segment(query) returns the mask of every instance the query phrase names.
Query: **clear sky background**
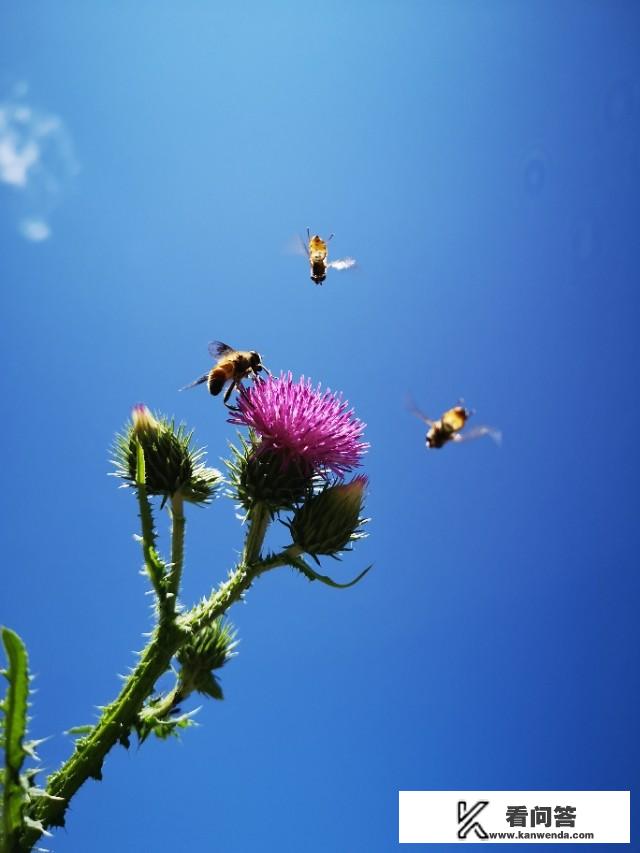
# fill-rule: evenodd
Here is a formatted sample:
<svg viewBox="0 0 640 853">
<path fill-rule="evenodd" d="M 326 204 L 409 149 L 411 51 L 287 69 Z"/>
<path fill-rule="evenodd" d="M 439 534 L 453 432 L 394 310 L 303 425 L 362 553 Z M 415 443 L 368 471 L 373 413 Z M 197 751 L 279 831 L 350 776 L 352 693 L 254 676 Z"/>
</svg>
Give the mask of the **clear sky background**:
<svg viewBox="0 0 640 853">
<path fill-rule="evenodd" d="M 353 590 L 333 591 L 281 569 L 260 580 L 231 614 L 240 634 L 239 654 L 222 673 L 225 702 L 207 702 L 181 741 L 113 750 L 100 784 L 90 781 L 73 801 L 65 829 L 47 844 L 58 853 L 92 850 L 323 851 L 396 851 L 398 789 L 629 789 L 638 781 L 638 429 L 640 142 L 640 7 L 635 2 L 416 2 L 242 3 L 5 3 L 0 14 L 0 309 L 2 318 L 3 578 L 0 619 L 24 637 L 37 678 L 31 729 L 49 771 L 72 749 L 64 729 L 95 720 L 95 707 L 111 700 L 151 625 L 133 497 L 108 476 L 109 444 L 137 401 L 188 422 L 216 465 L 234 434 L 221 403 L 201 388 L 179 395 L 177 389 L 208 369 L 211 338 L 260 351 L 271 371 L 289 370 L 342 391 L 367 425 L 370 535 L 343 563 L 325 566 L 345 581 L 373 561 L 376 568 Z M 189 511 L 184 601 L 190 605 L 225 577 L 242 542 L 230 500 Z M 501 449 L 488 439 L 426 452 L 423 425 L 404 409 L 406 391 L 434 416 L 462 398 L 505 436 Z M 285 250 L 306 226 L 333 238 L 332 256 L 353 255 L 360 265 L 314 288 L 304 259 Z"/>
</svg>

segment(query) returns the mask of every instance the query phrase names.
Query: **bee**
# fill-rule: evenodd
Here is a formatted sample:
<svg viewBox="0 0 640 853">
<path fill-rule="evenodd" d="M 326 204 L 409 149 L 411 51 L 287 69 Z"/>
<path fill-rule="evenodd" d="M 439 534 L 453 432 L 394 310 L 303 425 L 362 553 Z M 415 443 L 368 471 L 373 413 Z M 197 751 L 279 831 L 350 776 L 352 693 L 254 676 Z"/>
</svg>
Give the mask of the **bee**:
<svg viewBox="0 0 640 853">
<path fill-rule="evenodd" d="M 328 269 L 331 268 L 338 270 L 348 269 L 355 265 L 356 261 L 350 257 L 330 262 L 327 260 L 328 256 L 328 244 L 333 237 L 333 232 L 325 242 L 318 234 L 311 236 L 309 228 L 307 226 L 307 244 L 302 241 L 303 248 L 309 260 L 310 266 L 310 278 L 316 285 L 321 284 L 325 281 Z"/>
<path fill-rule="evenodd" d="M 497 444 L 502 440 L 500 431 L 488 426 L 478 426 L 462 434 L 461 431 L 474 412 L 464 407 L 461 400 L 459 404 L 444 412 L 439 419 L 433 420 L 428 417 L 409 400 L 409 409 L 429 426 L 426 436 L 426 444 L 427 448 L 439 449 L 449 442 L 459 442 L 477 438 L 487 435 L 491 436 Z"/>
<path fill-rule="evenodd" d="M 220 341 L 209 342 L 208 348 L 209 354 L 216 359 L 216 363 L 208 372 L 180 390 L 185 390 L 207 382 L 209 393 L 215 396 L 221 392 L 227 382 L 231 383 L 225 393 L 223 401 L 226 406 L 234 388 L 241 386 L 242 380 L 250 376 L 255 380 L 261 371 L 265 371 L 271 377 L 270 371 L 262 364 L 261 355 L 254 351 L 239 351 Z"/>
</svg>

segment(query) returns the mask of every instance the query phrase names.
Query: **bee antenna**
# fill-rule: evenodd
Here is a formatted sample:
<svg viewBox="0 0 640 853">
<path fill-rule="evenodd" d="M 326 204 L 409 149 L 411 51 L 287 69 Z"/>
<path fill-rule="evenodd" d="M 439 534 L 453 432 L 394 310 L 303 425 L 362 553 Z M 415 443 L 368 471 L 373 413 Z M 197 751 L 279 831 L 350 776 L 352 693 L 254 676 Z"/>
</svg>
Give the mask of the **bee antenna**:
<svg viewBox="0 0 640 853">
<path fill-rule="evenodd" d="M 310 240 L 310 229 L 308 225 L 306 228 L 306 229 L 308 240 Z"/>
<path fill-rule="evenodd" d="M 327 240 L 328 243 L 334 236 L 334 233 L 331 233 Z"/>
</svg>

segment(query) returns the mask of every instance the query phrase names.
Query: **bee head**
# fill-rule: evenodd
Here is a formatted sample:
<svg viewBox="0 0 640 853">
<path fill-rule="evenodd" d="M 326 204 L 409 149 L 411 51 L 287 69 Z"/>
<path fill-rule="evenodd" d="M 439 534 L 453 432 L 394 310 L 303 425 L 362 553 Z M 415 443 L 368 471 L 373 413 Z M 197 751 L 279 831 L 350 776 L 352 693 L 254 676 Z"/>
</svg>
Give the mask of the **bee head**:
<svg viewBox="0 0 640 853">
<path fill-rule="evenodd" d="M 254 351 L 250 351 L 250 364 L 252 368 L 256 373 L 261 371 L 263 368 L 260 354 Z"/>
</svg>

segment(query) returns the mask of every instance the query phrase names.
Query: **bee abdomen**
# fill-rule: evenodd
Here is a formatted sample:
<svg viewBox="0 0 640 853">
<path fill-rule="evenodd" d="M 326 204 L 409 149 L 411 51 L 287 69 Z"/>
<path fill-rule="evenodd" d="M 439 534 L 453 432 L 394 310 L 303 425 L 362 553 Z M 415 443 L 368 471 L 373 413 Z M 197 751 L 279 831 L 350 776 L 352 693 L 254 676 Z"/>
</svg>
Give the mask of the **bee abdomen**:
<svg viewBox="0 0 640 853">
<path fill-rule="evenodd" d="M 223 369 L 215 368 L 210 371 L 208 382 L 208 387 L 210 394 L 215 396 L 219 394 L 222 390 L 228 377 Z"/>
<path fill-rule="evenodd" d="M 314 261 L 312 264 L 312 269 L 311 278 L 317 283 L 321 283 L 325 280 L 326 276 L 326 266 L 324 260 Z"/>
</svg>

